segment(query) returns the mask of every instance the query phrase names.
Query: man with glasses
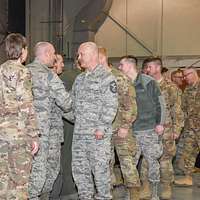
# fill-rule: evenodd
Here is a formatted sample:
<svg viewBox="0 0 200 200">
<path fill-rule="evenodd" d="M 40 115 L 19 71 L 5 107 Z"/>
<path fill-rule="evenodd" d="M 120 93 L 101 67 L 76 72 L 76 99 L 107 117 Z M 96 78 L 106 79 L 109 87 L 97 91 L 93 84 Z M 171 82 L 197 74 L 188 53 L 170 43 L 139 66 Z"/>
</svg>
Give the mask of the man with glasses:
<svg viewBox="0 0 200 200">
<path fill-rule="evenodd" d="M 185 175 L 184 177 L 180 179 L 175 181 L 175 184 L 180 185 L 190 186 L 193 185 L 192 174 L 196 159 L 200 149 L 200 126 L 199 122 L 200 116 L 200 81 L 197 73 L 195 69 L 190 67 L 184 70 L 184 78 L 188 85 L 185 90 L 183 94 L 182 101 L 182 108 L 184 112 L 185 121 L 184 124 L 185 132 L 186 132 L 184 141 L 183 152 L 182 156 L 184 161 L 184 171 Z"/>
</svg>

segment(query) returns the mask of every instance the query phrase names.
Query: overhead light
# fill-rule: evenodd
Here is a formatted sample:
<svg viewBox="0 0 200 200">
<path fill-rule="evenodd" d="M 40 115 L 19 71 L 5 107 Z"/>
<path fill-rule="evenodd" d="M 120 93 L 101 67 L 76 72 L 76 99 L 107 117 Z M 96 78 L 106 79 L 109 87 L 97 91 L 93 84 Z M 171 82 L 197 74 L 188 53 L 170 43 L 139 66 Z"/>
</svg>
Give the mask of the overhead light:
<svg viewBox="0 0 200 200">
<path fill-rule="evenodd" d="M 81 22 L 82 23 L 86 23 L 86 20 L 82 19 Z"/>
</svg>

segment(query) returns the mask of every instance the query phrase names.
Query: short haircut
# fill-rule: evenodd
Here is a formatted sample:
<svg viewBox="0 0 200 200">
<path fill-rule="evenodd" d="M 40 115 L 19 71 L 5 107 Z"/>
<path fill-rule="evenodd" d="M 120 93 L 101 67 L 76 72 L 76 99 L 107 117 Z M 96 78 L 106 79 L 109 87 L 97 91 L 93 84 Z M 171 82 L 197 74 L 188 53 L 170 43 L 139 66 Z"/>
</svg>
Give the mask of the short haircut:
<svg viewBox="0 0 200 200">
<path fill-rule="evenodd" d="M 171 72 L 171 76 L 172 78 L 178 74 L 181 74 L 183 77 L 183 70 L 181 70 L 180 68 L 176 70 Z"/>
<path fill-rule="evenodd" d="M 22 49 L 27 47 L 27 42 L 25 37 L 19 33 L 12 33 L 8 35 L 5 40 L 5 48 L 8 59 L 13 60 L 19 59 L 22 54 Z"/>
<path fill-rule="evenodd" d="M 162 69 L 163 66 L 162 59 L 159 57 L 150 57 L 146 58 L 143 62 L 143 64 L 147 65 L 148 63 L 153 62 L 161 66 Z"/>
<path fill-rule="evenodd" d="M 137 65 L 138 61 L 136 57 L 132 55 L 125 55 L 127 56 L 123 56 L 119 59 L 121 60 L 124 59 L 129 62 L 134 64 Z"/>
</svg>

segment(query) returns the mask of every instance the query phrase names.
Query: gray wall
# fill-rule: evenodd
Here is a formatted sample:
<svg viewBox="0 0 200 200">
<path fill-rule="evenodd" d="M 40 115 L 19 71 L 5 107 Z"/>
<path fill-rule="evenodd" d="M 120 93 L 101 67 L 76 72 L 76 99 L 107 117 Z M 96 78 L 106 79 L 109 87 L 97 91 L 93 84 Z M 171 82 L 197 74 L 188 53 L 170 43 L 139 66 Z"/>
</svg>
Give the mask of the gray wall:
<svg viewBox="0 0 200 200">
<path fill-rule="evenodd" d="M 122 24 L 126 26 L 130 32 L 135 33 L 139 39 L 143 41 L 153 51 L 154 55 L 171 56 L 200 55 L 200 28 L 199 24 L 200 14 L 200 0 L 113 0 L 113 4 L 111 8 L 110 14 Z M 144 56 L 148 55 L 148 52 L 144 50 L 141 46 L 130 37 L 111 20 L 107 19 L 96 35 L 96 42 L 108 48 L 109 56 L 114 57 L 118 57 L 124 54 L 134 54 L 138 56 Z"/>
<path fill-rule="evenodd" d="M 31 57 L 33 57 L 32 49 L 36 42 L 41 41 L 47 41 L 54 42 L 56 46 L 58 52 L 70 57 L 70 51 L 68 53 L 68 48 L 67 44 L 69 44 L 69 51 L 71 48 L 71 43 L 73 35 L 73 27 L 74 21 L 76 16 L 83 6 L 87 4 L 89 0 L 49 0 L 26 0 L 26 32 L 29 39 L 29 44 L 31 53 Z M 62 9 L 62 2 L 63 3 L 63 11 Z M 64 12 L 62 16 L 62 11 Z"/>
<path fill-rule="evenodd" d="M 7 0 L 1 0 L 0 5 L 0 64 L 4 62 L 6 59 L 6 57 L 4 49 L 3 41 L 6 35 L 7 35 L 7 31 L 8 17 L 8 4 Z"/>
</svg>

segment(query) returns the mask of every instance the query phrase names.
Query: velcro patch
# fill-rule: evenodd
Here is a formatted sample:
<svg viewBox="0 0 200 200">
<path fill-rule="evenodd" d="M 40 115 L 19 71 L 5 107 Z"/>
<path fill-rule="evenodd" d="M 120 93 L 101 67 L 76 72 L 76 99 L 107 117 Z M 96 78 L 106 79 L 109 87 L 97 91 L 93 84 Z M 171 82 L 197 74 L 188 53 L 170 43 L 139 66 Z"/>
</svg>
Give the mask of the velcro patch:
<svg viewBox="0 0 200 200">
<path fill-rule="evenodd" d="M 111 81 L 113 82 L 110 82 L 110 90 L 112 93 L 116 93 L 117 91 L 117 85 L 115 81 Z"/>
</svg>

